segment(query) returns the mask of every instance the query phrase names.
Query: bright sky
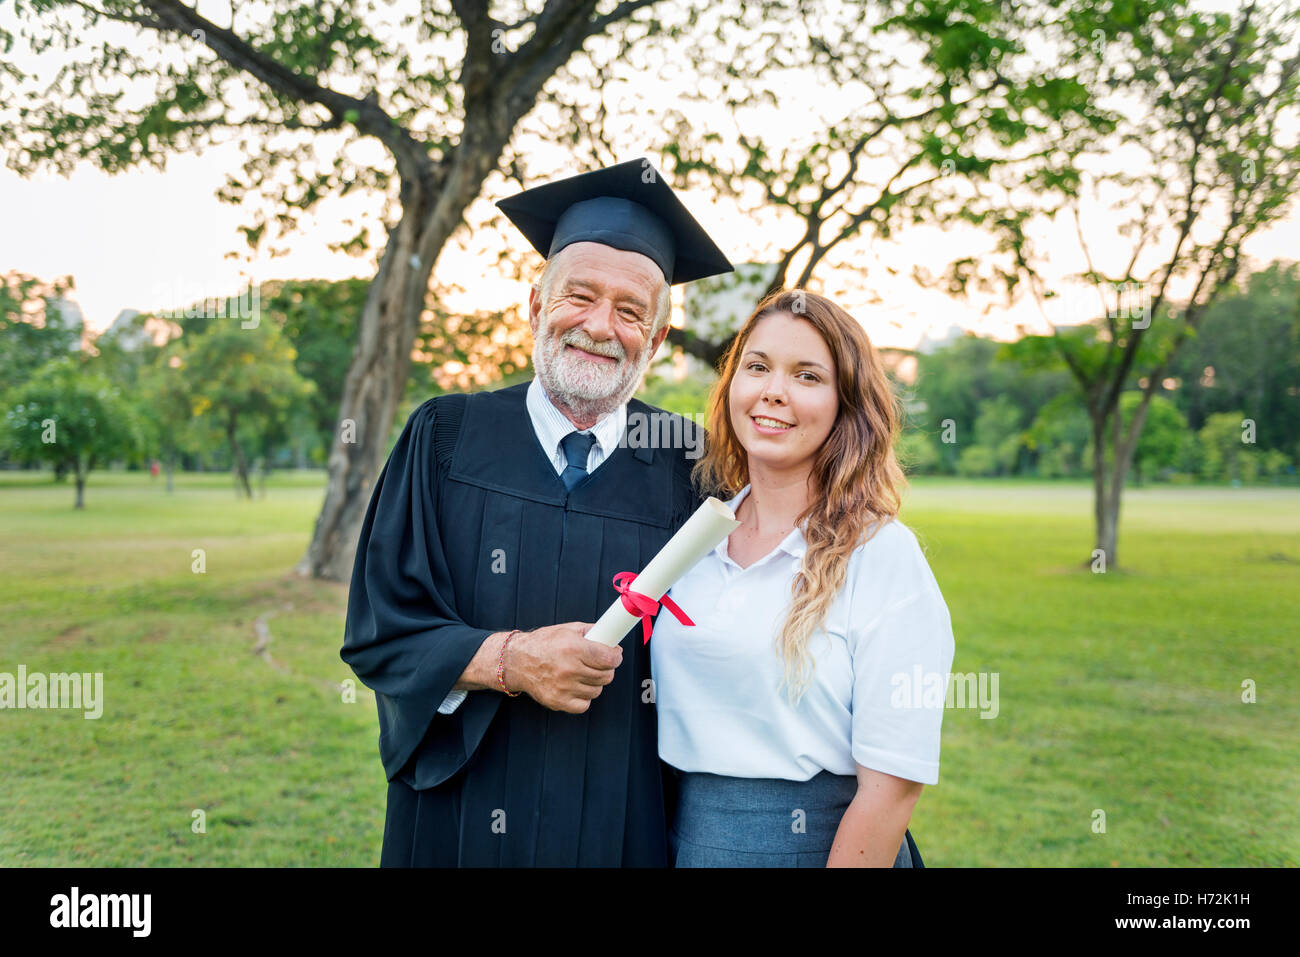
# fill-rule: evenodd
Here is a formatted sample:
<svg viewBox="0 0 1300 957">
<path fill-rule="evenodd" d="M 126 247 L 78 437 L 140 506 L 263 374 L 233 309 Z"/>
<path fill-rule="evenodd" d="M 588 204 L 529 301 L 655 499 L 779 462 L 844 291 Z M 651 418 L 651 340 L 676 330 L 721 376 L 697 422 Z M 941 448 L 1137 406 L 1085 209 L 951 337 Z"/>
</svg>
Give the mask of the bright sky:
<svg viewBox="0 0 1300 957">
<path fill-rule="evenodd" d="M 329 251 L 326 245 L 355 233 L 343 221 L 377 211 L 377 198 L 352 197 L 327 202 L 289 245 L 288 255 L 241 263 L 225 257 L 244 243 L 236 227 L 249 221 L 239 208 L 219 202 L 214 195 L 226 172 L 237 170 L 243 157 L 232 143 L 197 154 L 169 157 L 166 172 L 143 168 L 111 177 L 84 163 L 66 178 L 48 173 L 25 180 L 9 169 L 0 170 L 0 271 L 19 270 L 47 280 L 70 273 L 76 280 L 75 296 L 91 329 L 103 330 L 124 307 L 145 310 L 180 306 L 206 296 L 235 295 L 249 282 L 281 278 L 339 278 L 373 274 L 365 261 Z M 938 337 L 953 323 L 991 336 L 1012 337 L 1018 324 L 1043 331 L 1042 317 L 1031 303 L 981 314 L 981 307 L 918 287 L 909 277 L 915 264 L 938 273 L 946 263 L 986 245 L 978 235 L 911 227 L 895 243 L 859 247 L 859 269 L 827 279 L 827 290 L 859 319 L 877 344 L 912 347 L 926 331 Z M 694 190 L 682 199 L 735 262 L 751 261 L 770 248 L 777 226 L 737 214 L 734 208 Z M 448 249 L 440 261 L 438 274 L 455 278 L 479 307 L 495 306 L 520 288 L 493 278 L 494 266 Z M 1246 251 L 1258 264 L 1279 257 L 1296 257 L 1300 246 L 1300 216 L 1294 210 L 1286 221 L 1250 242 Z M 1072 225 L 1063 224 L 1050 248 L 1077 249 Z M 1098 207 L 1091 226 L 1104 240 L 1108 215 Z M 507 241 L 531 262 L 538 260 L 517 235 Z M 790 117 L 772 117 L 784 134 L 799 135 Z M 1082 262 L 1067 259 L 1052 264 L 1063 270 L 1082 269 Z M 200 6 L 221 23 L 221 2 Z M 565 168 L 565 156 L 552 146 L 553 168 Z M 826 100 L 826 90 L 809 89 L 810 97 Z M 620 160 L 636 158 L 641 151 L 618 156 Z"/>
</svg>

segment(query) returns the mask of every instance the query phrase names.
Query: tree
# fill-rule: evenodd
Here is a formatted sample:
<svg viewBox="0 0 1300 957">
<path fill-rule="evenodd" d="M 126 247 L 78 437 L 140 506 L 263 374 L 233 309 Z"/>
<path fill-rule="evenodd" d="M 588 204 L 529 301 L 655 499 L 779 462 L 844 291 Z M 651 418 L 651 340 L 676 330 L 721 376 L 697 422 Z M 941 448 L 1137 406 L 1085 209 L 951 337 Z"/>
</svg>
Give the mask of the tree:
<svg viewBox="0 0 1300 957">
<path fill-rule="evenodd" d="M 435 260 L 491 174 L 498 170 L 517 124 L 533 107 L 548 80 L 582 45 L 611 31 L 633 40 L 678 27 L 696 11 L 648 16 L 654 0 L 551 0 L 514 5 L 510 19 L 498 19 L 485 0 L 421 0 L 415 13 L 393 15 L 364 0 L 277 1 L 255 6 L 235 5 L 229 23 L 217 24 L 181 0 L 15 0 L 23 38 L 35 49 L 61 49 L 69 60 L 52 83 L 27 83 L 14 124 L 0 123 L 0 138 L 20 173 L 52 168 L 65 171 L 86 158 L 112 173 L 145 163 L 161 167 L 169 154 L 241 135 L 249 158 L 242 175 L 230 177 L 222 196 L 236 203 L 259 195 L 266 201 L 245 231 L 251 246 L 270 241 L 275 226 L 286 232 L 323 199 L 358 189 L 378 190 L 390 203 L 383 253 L 360 316 L 358 341 L 347 374 L 329 457 L 329 486 L 301 572 L 338 580 L 347 579 L 370 483 L 377 474 L 407 375 Z M 355 146 L 364 138 L 380 145 L 385 155 L 380 163 Z M 0 61 L 0 70 L 21 81 L 28 79 L 13 62 Z M 154 84 L 154 95 L 139 104 L 140 79 Z M 339 246 L 366 247 L 366 229 Z"/>
<path fill-rule="evenodd" d="M 141 408 L 149 411 L 144 419 L 147 448 L 161 459 L 165 473 L 165 488 L 170 495 L 174 490 L 174 473 L 180 456 L 187 451 L 196 451 L 193 436 L 193 398 L 181 370 L 183 349 L 179 341 L 174 340 L 160 349 L 152 363 L 141 370 L 138 385 Z"/>
<path fill-rule="evenodd" d="M 1288 458 L 1300 457 L 1300 315 L 1300 263 L 1274 263 L 1251 274 L 1245 282 L 1206 311 L 1203 321 L 1170 366 L 1170 375 L 1182 384 L 1173 395 L 1194 429 L 1200 429 L 1212 413 L 1241 410 L 1258 424 L 1258 447 L 1279 450 Z"/>
<path fill-rule="evenodd" d="M 1300 52 L 1295 47 L 1298 12 L 1293 5 L 1267 6 L 1251 1 L 1235 13 L 1195 10 L 1184 0 L 1133 0 L 1123 4 L 1060 3 L 1060 57 L 1079 71 L 1089 89 L 1107 92 L 1119 120 L 1116 135 L 1082 146 L 1042 194 L 1022 193 L 1023 214 L 997 223 L 1002 262 L 985 281 L 1002 284 L 1009 295 L 1032 295 L 1054 331 L 1029 347 L 1053 347 L 1075 379 L 1092 425 L 1095 545 L 1116 568 L 1121 495 L 1153 397 L 1165 387 L 1172 358 L 1232 284 L 1242 263 L 1244 242 L 1286 213 L 1300 173 Z M 1061 259 L 1062 243 L 1043 249 L 1034 231 L 1063 207 L 1070 211 L 1084 269 L 1076 277 L 1091 299 L 1080 299 L 1078 286 L 1051 276 L 1047 255 Z M 1111 222 L 1095 226 L 1089 241 L 1090 212 L 1108 202 L 1125 218 L 1117 231 Z M 1118 410 L 1120 395 L 1132 387 L 1142 395 L 1127 425 Z M 1049 317 L 1046 304 L 1065 301 L 1065 316 Z M 951 275 L 969 272 L 970 263 L 955 263 Z M 1096 323 L 1079 329 L 1077 323 L 1100 316 Z"/>
<path fill-rule="evenodd" d="M 1032 423 L 1025 434 L 1026 446 L 1035 458 L 1036 470 L 1040 477 L 1051 478 L 1073 476 L 1084 472 L 1090 432 L 1089 419 L 1072 388 L 1057 395 L 1039 408 Z"/>
<path fill-rule="evenodd" d="M 913 429 L 907 429 L 901 434 L 896 451 L 900 463 L 908 473 L 918 473 L 922 474 L 937 471 L 940 464 L 939 454 L 930 438 L 923 433 Z"/>
<path fill-rule="evenodd" d="M 1171 399 L 1157 395 L 1150 399 L 1147 411 L 1147 419 L 1134 452 L 1132 466 L 1136 483 L 1141 483 L 1144 472 L 1149 475 L 1162 469 L 1175 467 L 1181 450 L 1191 434 L 1186 419 Z M 1124 427 L 1128 426 L 1142 401 L 1141 392 L 1129 391 L 1121 395 L 1120 410 Z"/>
<path fill-rule="evenodd" d="M 1198 434 L 1201 448 L 1202 476 L 1212 481 L 1230 480 L 1235 481 L 1252 480 L 1258 472 L 1257 452 L 1250 445 L 1253 438 L 1248 425 L 1249 419 L 1240 411 L 1211 414 Z"/>
<path fill-rule="evenodd" d="M 957 471 L 959 475 L 970 477 L 989 476 L 997 473 L 998 465 L 996 451 L 992 448 L 978 443 L 964 446 L 961 450 L 957 460 Z"/>
<path fill-rule="evenodd" d="M 48 282 L 14 270 L 0 276 L 0 382 L 7 388 L 21 382 L 52 359 L 70 355 L 81 347 L 81 328 L 69 323 L 56 302 L 74 287 L 72 277 L 64 277 Z"/>
<path fill-rule="evenodd" d="M 260 295 L 262 319 L 278 326 L 295 351 L 294 367 L 299 374 L 316 387 L 309 400 L 310 420 L 318 442 L 328 454 L 342 399 L 347 370 L 356 346 L 359 318 L 367 295 L 368 279 L 349 279 L 340 281 L 310 280 L 264 283 Z"/>
<path fill-rule="evenodd" d="M 714 31 L 725 57 L 683 49 L 703 78 L 690 102 L 675 102 L 662 120 L 673 134 L 666 152 L 676 178 L 703 173 L 719 193 L 732 197 L 768 241 L 758 254 L 776 261 L 764 293 L 791 286 L 819 288 L 847 273 L 858 283 L 867 269 L 868 243 L 890 239 L 898 230 L 924 223 L 939 227 L 992 225 L 1019 215 L 1015 204 L 977 189 L 992 176 L 1027 184 L 1052 180 L 1063 155 L 1109 127 L 1108 115 L 1094 107 L 1093 92 L 1052 60 L 1049 11 L 1044 4 L 1007 4 L 1001 0 L 857 2 L 822 7 L 787 22 L 766 23 L 761 16 L 720 19 Z M 674 327 L 668 341 L 716 366 L 731 338 L 714 341 Z M 810 100 L 809 89 L 826 91 Z"/>
<path fill-rule="evenodd" d="M 88 348 L 96 355 L 98 368 L 114 383 L 125 388 L 133 386 L 148 367 L 154 363 L 163 346 L 158 340 L 159 332 L 167 338 L 175 329 L 160 330 L 161 322 L 147 315 L 138 313 L 123 322 L 117 322 L 92 339 Z"/>
<path fill-rule="evenodd" d="M 9 453 L 18 461 L 47 462 L 73 473 L 76 485 L 75 509 L 84 509 L 84 488 L 88 474 L 97 467 L 138 452 L 142 443 L 138 412 L 110 381 L 77 357 L 55 358 L 38 369 L 28 380 L 11 388 L 4 398 L 5 429 L 2 441 Z"/>
<path fill-rule="evenodd" d="M 917 355 L 917 374 L 912 390 L 911 420 L 917 428 L 934 442 L 938 469 L 951 473 L 956 471 L 962 450 L 972 444 L 988 444 L 988 453 L 968 461 L 966 469 L 975 469 L 973 462 L 1002 462 L 1001 471 L 1011 471 L 1017 464 L 1023 433 L 1032 423 L 1031 416 L 1057 396 L 1068 383 L 1067 373 L 1055 367 L 1032 369 L 1018 362 L 1007 344 L 967 334 L 930 353 Z M 991 403 L 1001 403 L 986 420 L 981 431 L 979 420 Z M 979 475 L 999 470 L 996 464 L 978 468 Z"/>
<path fill-rule="evenodd" d="M 1022 422 L 1027 411 L 1010 397 L 1003 395 L 981 404 L 974 428 L 976 445 L 988 449 L 993 466 L 993 474 L 1002 475 L 1014 474 L 1018 464 L 1023 443 Z"/>
<path fill-rule="evenodd" d="M 974 440 L 974 427 L 979 404 L 1000 394 L 1002 385 L 995 362 L 999 347 L 994 341 L 973 336 L 961 336 L 947 347 L 928 354 L 918 355 L 917 375 L 914 389 L 917 402 L 916 421 L 922 431 L 939 439 L 939 457 L 943 467 L 950 472 L 955 471 L 960 449 Z"/>
<path fill-rule="evenodd" d="M 295 405 L 304 406 L 315 387 L 294 369 L 294 351 L 273 323 L 261 322 L 247 329 L 240 320 L 219 321 L 184 345 L 180 365 L 195 416 L 210 416 L 220 423 L 231 449 L 235 475 L 246 497 L 252 498 L 246 445 L 250 439 L 260 442 L 266 430 L 278 431 Z M 241 424 L 246 431 L 241 442 Z"/>
</svg>

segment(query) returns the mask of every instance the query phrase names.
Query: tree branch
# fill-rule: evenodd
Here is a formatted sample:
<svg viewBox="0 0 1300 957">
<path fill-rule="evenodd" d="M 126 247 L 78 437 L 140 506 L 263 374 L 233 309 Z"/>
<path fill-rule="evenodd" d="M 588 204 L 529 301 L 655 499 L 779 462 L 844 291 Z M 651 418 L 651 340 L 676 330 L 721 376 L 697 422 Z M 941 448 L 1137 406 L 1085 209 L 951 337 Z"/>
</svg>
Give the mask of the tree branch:
<svg viewBox="0 0 1300 957">
<path fill-rule="evenodd" d="M 206 19 L 194 9 L 176 0 L 140 0 L 155 13 L 160 26 L 153 27 L 161 32 L 175 32 L 190 36 L 207 46 L 222 59 L 256 78 L 278 93 L 301 102 L 318 104 L 329 110 L 339 126 L 351 112 L 358 129 L 384 143 L 393 155 L 403 178 L 419 179 L 428 175 L 433 164 L 423 144 L 416 140 L 379 106 L 377 97 L 372 94 L 361 99 L 336 92 L 281 64 L 229 30 Z"/>
<path fill-rule="evenodd" d="M 594 35 L 598 33 L 603 33 L 606 27 L 615 22 L 625 19 L 638 9 L 652 5 L 659 0 L 625 0 L 609 13 L 595 19 L 592 23 L 592 29 L 589 35 Z"/>
<path fill-rule="evenodd" d="M 158 21 L 127 13 L 117 13 L 104 10 L 93 6 L 81 0 L 68 0 L 74 5 L 95 16 L 118 22 L 159 30 L 164 29 Z"/>
</svg>

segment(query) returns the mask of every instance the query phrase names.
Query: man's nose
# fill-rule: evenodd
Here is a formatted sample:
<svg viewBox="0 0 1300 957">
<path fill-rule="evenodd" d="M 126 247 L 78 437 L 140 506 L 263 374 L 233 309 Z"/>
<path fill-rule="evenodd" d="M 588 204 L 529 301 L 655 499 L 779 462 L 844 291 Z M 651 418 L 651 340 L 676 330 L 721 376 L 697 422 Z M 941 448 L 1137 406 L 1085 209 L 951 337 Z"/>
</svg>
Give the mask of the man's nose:
<svg viewBox="0 0 1300 957">
<path fill-rule="evenodd" d="M 614 338 L 614 314 L 612 302 L 606 299 L 598 299 L 587 310 L 582 323 L 583 328 L 592 339 L 599 340 L 606 340 Z"/>
</svg>

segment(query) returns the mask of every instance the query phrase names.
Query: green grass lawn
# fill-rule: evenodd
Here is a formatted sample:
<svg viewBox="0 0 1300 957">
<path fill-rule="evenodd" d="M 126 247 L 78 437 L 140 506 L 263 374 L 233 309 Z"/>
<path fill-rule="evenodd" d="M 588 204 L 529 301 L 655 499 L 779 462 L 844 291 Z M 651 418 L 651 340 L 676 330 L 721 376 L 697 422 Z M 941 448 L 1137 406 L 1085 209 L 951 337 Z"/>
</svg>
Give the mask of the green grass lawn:
<svg viewBox="0 0 1300 957">
<path fill-rule="evenodd" d="M 999 712 L 991 721 L 974 708 L 946 712 L 939 785 L 925 789 L 911 827 L 929 866 L 1300 865 L 1300 686 L 1295 665 L 1285 665 L 1300 617 L 1300 490 L 1186 487 L 1131 489 L 1124 502 L 1118 571 L 1090 573 L 1090 491 L 1084 484 L 915 480 L 903 516 L 923 541 L 955 623 L 957 672 L 998 672 Z M 72 510 L 73 488 L 33 474 L 0 473 L 0 672 L 103 672 L 105 711 L 97 721 L 67 710 L 0 710 L 0 865 L 156 866 L 376 865 L 382 833 L 385 784 L 378 758 L 374 697 L 361 685 L 348 703 L 338 688 L 351 674 L 339 658 L 347 586 L 298 580 L 289 571 L 306 546 L 323 490 L 321 474 L 274 475 L 263 499 L 239 501 L 227 475 L 178 476 L 176 493 L 139 474 L 95 473 L 87 487 L 85 512 Z M 265 615 L 272 635 L 268 658 L 254 654 L 256 618 Z M 1242 683 L 1255 682 L 1257 702 L 1242 703 Z M 202 548 L 206 571 L 195 573 L 193 550 Z M 1105 833 L 1093 831 L 1098 810 L 1105 814 Z M 191 826 L 202 811 L 206 832 Z"/>
</svg>

